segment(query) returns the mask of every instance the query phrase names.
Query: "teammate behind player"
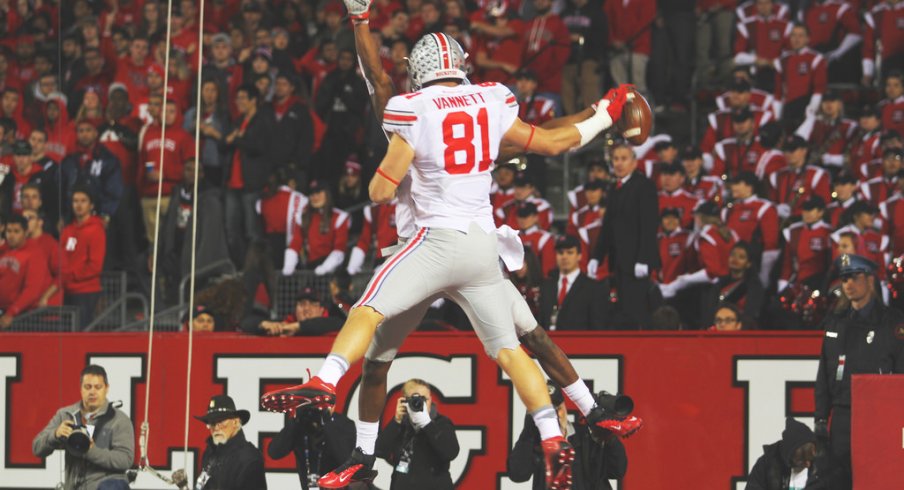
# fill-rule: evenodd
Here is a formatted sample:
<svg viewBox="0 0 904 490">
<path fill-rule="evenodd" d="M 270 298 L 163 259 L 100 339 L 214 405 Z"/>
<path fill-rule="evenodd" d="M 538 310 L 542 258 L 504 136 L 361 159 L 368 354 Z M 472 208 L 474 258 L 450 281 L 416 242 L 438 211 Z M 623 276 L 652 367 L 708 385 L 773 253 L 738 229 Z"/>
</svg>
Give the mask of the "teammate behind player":
<svg viewBox="0 0 904 490">
<path fill-rule="evenodd" d="M 417 233 L 377 274 L 347 321 L 318 375 L 306 384 L 266 395 L 263 403 L 270 409 L 293 409 L 301 405 L 329 405 L 335 401 L 335 385 L 351 364 L 362 357 L 380 323 L 404 312 L 438 293 L 450 296 L 469 312 L 487 351 L 513 379 L 513 383 L 537 422 L 548 445 L 557 447 L 548 481 L 553 489 L 567 486 L 567 465 L 571 452 L 556 426 L 545 423 L 554 419 L 540 372 L 521 349 L 512 327 L 511 312 L 493 307 L 493 300 L 505 296 L 504 283 L 497 265 L 496 237 L 489 200 L 490 166 L 496 158 L 501 141 L 543 154 L 554 155 L 584 144 L 611 125 L 625 101 L 626 87 L 613 92 L 586 121 L 553 130 L 539 129 L 517 120 L 517 103 L 509 90 L 496 84 L 468 85 L 461 67 L 465 57 L 457 43 L 441 33 L 425 36 L 415 47 L 411 55 L 412 81 L 423 90 L 391 99 L 384 115 L 384 127 L 392 136 L 387 154 L 370 186 L 370 197 L 378 203 L 392 199 L 401 180 L 412 170 L 411 193 L 415 201 Z M 363 437 L 359 426 L 359 448 L 350 462 L 320 481 L 323 488 L 338 488 L 369 474 L 373 461 L 373 441 Z M 374 422 L 373 439 L 378 430 Z"/>
</svg>

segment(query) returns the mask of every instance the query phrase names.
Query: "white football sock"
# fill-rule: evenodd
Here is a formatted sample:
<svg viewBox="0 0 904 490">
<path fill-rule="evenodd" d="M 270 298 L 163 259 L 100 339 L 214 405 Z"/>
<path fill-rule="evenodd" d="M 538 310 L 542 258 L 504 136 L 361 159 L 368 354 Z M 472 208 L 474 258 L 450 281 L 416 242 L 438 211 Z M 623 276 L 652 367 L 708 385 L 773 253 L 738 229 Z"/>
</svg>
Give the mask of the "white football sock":
<svg viewBox="0 0 904 490">
<path fill-rule="evenodd" d="M 578 407 L 582 415 L 585 416 L 597 405 L 592 393 L 582 379 L 579 379 L 571 385 L 563 388 L 563 391 L 568 398 Z"/>
<path fill-rule="evenodd" d="M 532 418 L 540 433 L 541 440 L 545 440 L 562 435 L 556 411 L 552 405 L 547 405 L 531 413 Z"/>
<path fill-rule="evenodd" d="M 372 455 L 375 451 L 375 444 L 377 439 L 379 427 L 379 422 L 365 422 L 360 420 L 356 422 L 356 432 L 357 436 L 356 441 L 356 447 L 360 448 L 365 455 Z"/>
<path fill-rule="evenodd" d="M 336 386 L 338 382 L 345 374 L 349 368 L 349 363 L 343 357 L 333 354 L 329 354 L 318 372 L 317 376 L 324 382 Z"/>
</svg>

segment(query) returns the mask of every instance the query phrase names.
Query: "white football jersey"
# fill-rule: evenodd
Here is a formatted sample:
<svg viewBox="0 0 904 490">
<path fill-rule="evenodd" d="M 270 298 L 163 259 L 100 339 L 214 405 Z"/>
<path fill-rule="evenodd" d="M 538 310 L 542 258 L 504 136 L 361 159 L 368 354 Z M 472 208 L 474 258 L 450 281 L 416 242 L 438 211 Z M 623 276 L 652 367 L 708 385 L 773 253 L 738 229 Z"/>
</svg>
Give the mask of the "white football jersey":
<svg viewBox="0 0 904 490">
<path fill-rule="evenodd" d="M 488 233 L 496 230 L 489 198 L 492 181 L 491 173 L 502 138 L 516 120 L 518 113 L 518 103 L 511 91 L 503 85 L 494 83 L 475 85 L 460 85 L 452 87 L 434 85 L 414 93 L 396 96 L 390 99 L 384 112 L 383 127 L 386 132 L 398 134 L 414 149 L 415 155 L 410 172 L 411 182 L 410 196 L 414 206 L 415 222 L 417 227 L 449 228 L 467 232 L 471 222 L 475 222 Z"/>
</svg>

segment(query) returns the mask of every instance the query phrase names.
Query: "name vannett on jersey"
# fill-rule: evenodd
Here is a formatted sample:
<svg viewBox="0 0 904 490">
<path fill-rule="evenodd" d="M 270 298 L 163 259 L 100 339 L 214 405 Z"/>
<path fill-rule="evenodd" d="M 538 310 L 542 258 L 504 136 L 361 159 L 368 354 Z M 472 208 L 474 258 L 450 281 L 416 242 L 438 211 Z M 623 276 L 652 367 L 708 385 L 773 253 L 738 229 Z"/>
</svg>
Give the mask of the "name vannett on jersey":
<svg viewBox="0 0 904 490">
<path fill-rule="evenodd" d="M 481 93 L 475 93 L 473 94 L 469 94 L 458 96 L 441 97 L 432 99 L 438 110 L 439 109 L 467 107 L 473 105 L 487 103 Z"/>
</svg>

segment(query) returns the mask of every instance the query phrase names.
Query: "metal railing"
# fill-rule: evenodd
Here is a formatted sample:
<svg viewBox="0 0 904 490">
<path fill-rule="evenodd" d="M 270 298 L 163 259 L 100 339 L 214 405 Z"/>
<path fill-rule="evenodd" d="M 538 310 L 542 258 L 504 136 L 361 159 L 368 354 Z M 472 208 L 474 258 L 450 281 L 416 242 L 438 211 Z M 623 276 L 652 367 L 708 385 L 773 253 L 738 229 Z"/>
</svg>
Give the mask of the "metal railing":
<svg viewBox="0 0 904 490">
<path fill-rule="evenodd" d="M 7 331 L 16 332 L 73 332 L 78 330 L 79 320 L 79 309 L 75 307 L 65 306 L 55 306 L 35 309 L 21 314 L 16 317 Z"/>
<path fill-rule="evenodd" d="M 132 292 L 127 293 L 112 303 L 105 309 L 96 315 L 94 320 L 83 331 L 118 331 L 131 320 L 129 318 L 129 305 L 138 305 L 138 309 L 131 310 L 134 316 L 143 319 L 148 317 L 149 313 L 148 301 L 143 294 Z"/>
<path fill-rule="evenodd" d="M 155 321 L 154 328 L 155 332 L 177 332 L 182 330 L 183 318 L 187 311 L 187 305 L 177 305 L 158 312 L 155 316 Z M 115 331 L 124 332 L 147 331 L 149 327 L 149 316 L 145 318 L 127 323 Z"/>
</svg>

